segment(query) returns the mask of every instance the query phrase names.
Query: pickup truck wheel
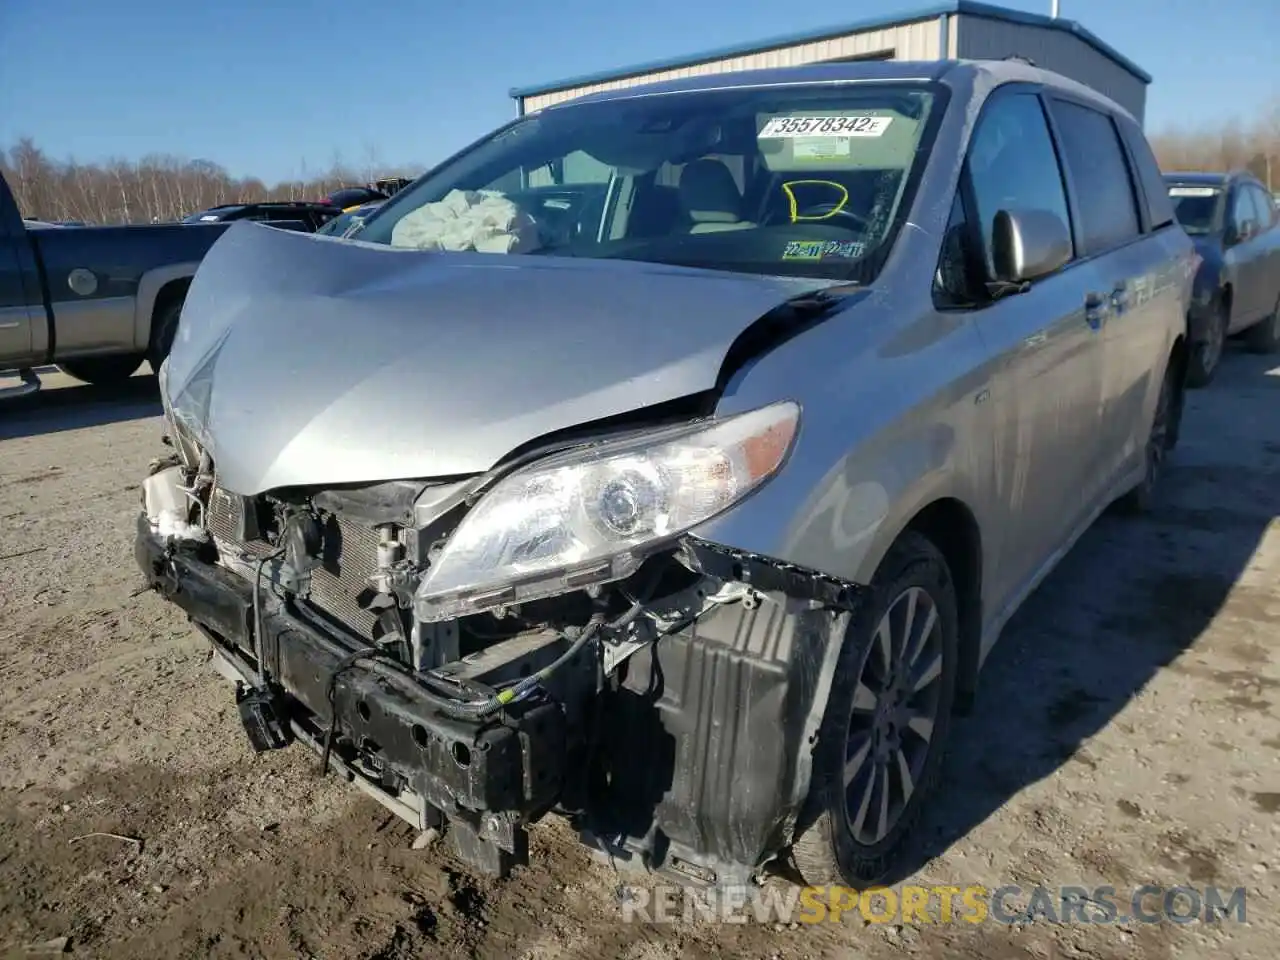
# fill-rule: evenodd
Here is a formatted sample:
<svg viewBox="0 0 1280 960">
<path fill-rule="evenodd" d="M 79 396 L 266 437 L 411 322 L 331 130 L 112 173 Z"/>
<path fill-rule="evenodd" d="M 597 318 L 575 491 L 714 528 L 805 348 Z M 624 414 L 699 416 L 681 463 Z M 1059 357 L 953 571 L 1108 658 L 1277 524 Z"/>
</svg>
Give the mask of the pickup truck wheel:
<svg viewBox="0 0 1280 960">
<path fill-rule="evenodd" d="M 1206 322 L 1206 327 L 1203 340 L 1193 345 L 1190 352 L 1186 380 L 1188 386 L 1194 388 L 1206 387 L 1212 380 L 1218 369 L 1225 346 L 1227 321 L 1227 313 L 1224 304 L 1219 300 L 1214 303 Z"/>
<path fill-rule="evenodd" d="M 791 850 L 792 863 L 807 885 L 844 884 L 859 888 L 882 881 L 899 867 L 905 843 L 938 779 L 950 727 L 959 664 L 959 626 L 955 588 L 944 557 L 928 539 L 909 531 L 896 542 L 854 613 L 840 653 L 835 677 L 814 751 L 809 824 L 801 824 Z"/>
<path fill-rule="evenodd" d="M 1280 301 L 1271 314 L 1251 327 L 1246 334 L 1246 341 L 1247 347 L 1251 352 L 1263 354 L 1276 353 L 1280 348 Z"/>
<path fill-rule="evenodd" d="M 144 359 L 143 354 L 131 354 L 84 359 L 57 364 L 63 372 L 77 379 L 87 383 L 104 385 L 123 382 L 132 376 L 138 369 Z"/>
<path fill-rule="evenodd" d="M 147 353 L 147 359 L 153 371 L 158 373 L 160 366 L 170 353 L 175 338 L 184 300 L 180 298 L 165 306 L 156 316 L 150 344 Z"/>
</svg>

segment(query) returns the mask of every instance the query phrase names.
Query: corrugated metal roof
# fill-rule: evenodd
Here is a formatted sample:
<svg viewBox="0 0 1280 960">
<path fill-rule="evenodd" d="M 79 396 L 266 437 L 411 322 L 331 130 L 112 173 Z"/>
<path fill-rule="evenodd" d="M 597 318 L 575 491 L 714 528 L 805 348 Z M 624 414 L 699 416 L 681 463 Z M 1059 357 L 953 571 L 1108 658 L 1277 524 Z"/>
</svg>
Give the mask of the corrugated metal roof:
<svg viewBox="0 0 1280 960">
<path fill-rule="evenodd" d="M 919 61 L 894 60 L 839 63 L 815 63 L 684 77 L 647 83 L 642 86 L 599 91 L 574 97 L 573 104 L 590 103 L 636 95 L 637 91 L 647 95 L 678 93 L 688 91 L 770 85 L 781 82 L 807 84 L 840 81 L 936 81 L 953 71 L 975 71 L 981 68 L 977 63 L 958 64 L 954 61 Z"/>
<path fill-rule="evenodd" d="M 949 18 L 958 23 L 958 40 L 955 55 L 963 59 L 985 60 L 998 59 L 1014 54 L 1026 57 L 1041 67 L 1085 83 L 1113 100 L 1140 122 L 1145 113 L 1148 85 L 1109 57 L 1065 31 L 1020 24 L 982 16 L 960 15 Z"/>
<path fill-rule="evenodd" d="M 798 66 L 777 67 L 684 77 L 594 92 L 574 97 L 566 106 L 605 102 L 628 97 L 677 94 L 689 91 L 776 85 L 780 83 L 815 84 L 835 82 L 938 81 L 954 85 L 953 80 L 963 78 L 972 83 L 981 75 L 997 83 L 1012 82 L 1047 83 L 1068 90 L 1087 101 L 1092 100 L 1112 107 L 1116 104 L 1103 93 L 1071 78 L 1022 61 L 1005 59 L 993 60 L 864 61 L 841 63 L 811 63 Z M 563 104 L 557 103 L 547 109 L 559 109 Z"/>
<path fill-rule="evenodd" d="M 970 0 L 951 0 L 930 7 L 901 14 L 867 19 L 833 27 L 776 37 L 750 43 L 744 43 L 560 80 L 548 83 L 511 89 L 510 96 L 518 99 L 561 90 L 616 80 L 769 50 L 903 24 L 932 19 L 948 14 L 968 14 L 1018 24 L 1049 28 L 1071 34 L 1091 46 L 1145 83 L 1153 81 L 1151 75 L 1075 21 L 1010 9 Z"/>
<path fill-rule="evenodd" d="M 958 21 L 960 17 L 942 18 L 894 24 L 883 29 L 862 31 L 719 60 L 705 61 L 694 66 L 658 71 L 525 97 L 515 102 L 527 113 L 602 92 L 626 89 L 651 89 L 653 85 L 683 78 L 717 76 L 741 76 L 744 72 L 780 69 L 794 70 L 803 65 L 878 62 L 929 61 L 923 69 L 930 73 L 947 56 L 940 26 L 944 20 Z M 793 73 L 778 79 L 783 83 L 799 82 Z M 1106 61 L 1109 67 L 1120 73 L 1119 68 Z M 1100 59 L 1090 48 L 1084 48 Z"/>
</svg>

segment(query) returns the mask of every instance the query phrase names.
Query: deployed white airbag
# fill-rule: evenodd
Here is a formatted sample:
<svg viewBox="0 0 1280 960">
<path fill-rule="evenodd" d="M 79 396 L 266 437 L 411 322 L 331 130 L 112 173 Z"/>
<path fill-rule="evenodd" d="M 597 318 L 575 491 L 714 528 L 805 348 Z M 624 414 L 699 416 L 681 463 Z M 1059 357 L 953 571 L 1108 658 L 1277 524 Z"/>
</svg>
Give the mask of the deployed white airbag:
<svg viewBox="0 0 1280 960">
<path fill-rule="evenodd" d="M 391 246 L 430 250 L 471 251 L 490 253 L 523 253 L 540 246 L 537 222 L 501 193 L 494 191 L 471 191 L 453 190 L 440 201 L 426 204 L 406 214 L 392 229 Z"/>
</svg>

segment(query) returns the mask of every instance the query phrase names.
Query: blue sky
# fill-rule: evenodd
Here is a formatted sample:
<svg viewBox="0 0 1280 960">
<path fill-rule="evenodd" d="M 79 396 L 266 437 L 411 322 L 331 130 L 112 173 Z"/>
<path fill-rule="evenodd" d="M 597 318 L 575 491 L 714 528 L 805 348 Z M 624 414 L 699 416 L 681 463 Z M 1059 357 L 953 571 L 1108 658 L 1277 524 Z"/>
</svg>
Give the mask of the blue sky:
<svg viewBox="0 0 1280 960">
<path fill-rule="evenodd" d="M 235 175 L 257 175 L 272 181 L 326 168 L 337 158 L 357 167 L 369 161 L 429 165 L 514 115 L 508 89 L 638 62 L 929 6 L 930 0 L 894 0 L 804 7 L 775 0 L 649 0 L 631 5 L 599 0 L 444 2 L 437 0 L 218 0 L 0 0 L 0 146 L 27 134 L 55 157 L 88 160 L 164 153 L 219 162 Z M 1061 16 L 1075 19 L 1155 76 L 1148 102 L 1147 129 L 1159 131 L 1173 124 L 1217 124 L 1235 115 L 1246 121 L 1280 92 L 1280 0 L 1061 0 Z M 1006 0 L 1004 5 L 1047 14 L 1050 0 Z"/>
</svg>

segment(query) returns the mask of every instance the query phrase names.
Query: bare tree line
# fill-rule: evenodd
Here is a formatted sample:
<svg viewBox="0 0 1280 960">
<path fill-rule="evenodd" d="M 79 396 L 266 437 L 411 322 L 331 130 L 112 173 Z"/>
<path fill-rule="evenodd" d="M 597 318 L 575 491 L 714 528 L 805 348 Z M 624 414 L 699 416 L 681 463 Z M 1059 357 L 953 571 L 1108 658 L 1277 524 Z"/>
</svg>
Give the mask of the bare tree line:
<svg viewBox="0 0 1280 960">
<path fill-rule="evenodd" d="M 1220 124 L 1196 129 L 1170 130 L 1151 136 L 1151 143 L 1162 168 L 1166 170 L 1205 171 L 1249 169 L 1274 191 L 1280 191 L 1280 95 L 1249 122 L 1232 119 Z"/>
<path fill-rule="evenodd" d="M 0 148 L 0 170 L 14 192 L 24 216 L 57 221 L 79 221 L 102 224 L 171 221 L 222 203 L 268 200 L 318 200 L 339 187 L 364 183 L 381 176 L 413 176 L 413 169 L 380 165 L 372 154 L 358 170 L 335 160 L 328 171 L 268 186 L 258 178 L 233 179 L 218 163 L 166 155 L 93 163 L 54 160 L 29 139 L 22 139 L 6 150 Z M 1216 170 L 1249 168 L 1274 190 L 1280 190 L 1280 101 L 1279 97 L 1249 123 L 1233 119 L 1213 127 L 1163 131 L 1150 139 L 1163 170 Z"/>
<path fill-rule="evenodd" d="M 270 185 L 257 178 L 235 179 L 217 163 L 165 155 L 146 156 L 136 161 L 118 159 L 99 163 L 53 160 L 31 140 L 24 138 L 6 150 L 0 147 L 0 171 L 14 193 L 23 216 L 50 221 L 80 221 L 95 224 L 170 222 L 219 204 L 268 200 L 320 200 L 339 187 L 363 184 L 384 176 L 412 176 L 416 172 L 407 168 L 383 166 L 372 154 L 358 169 L 335 160 L 328 171 Z"/>
</svg>

